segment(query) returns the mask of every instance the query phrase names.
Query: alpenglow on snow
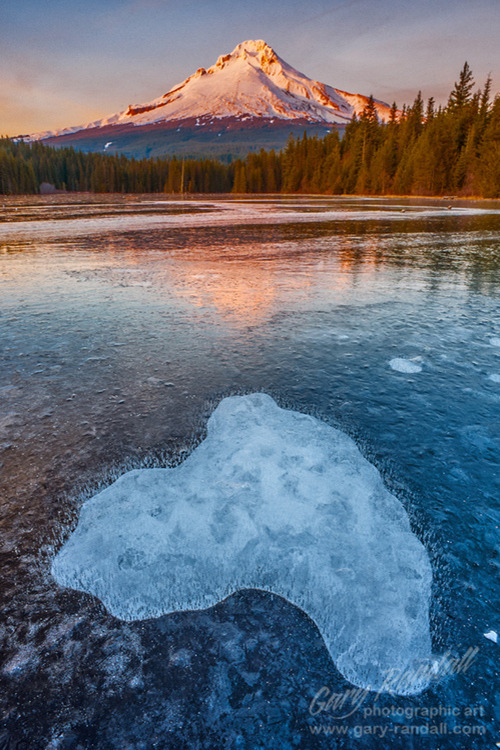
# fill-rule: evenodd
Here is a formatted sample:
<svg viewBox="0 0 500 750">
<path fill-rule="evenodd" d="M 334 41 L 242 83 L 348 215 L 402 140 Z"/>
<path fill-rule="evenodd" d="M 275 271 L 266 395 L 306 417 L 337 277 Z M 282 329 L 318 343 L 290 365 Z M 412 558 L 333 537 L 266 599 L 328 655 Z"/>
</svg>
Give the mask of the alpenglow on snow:
<svg viewBox="0 0 500 750">
<path fill-rule="evenodd" d="M 428 610 L 432 575 L 427 553 L 410 528 L 408 518 L 400 502 L 387 491 L 376 468 L 364 459 L 353 441 L 342 432 L 310 416 L 279 408 L 269 395 L 258 393 L 223 399 L 208 421 L 206 439 L 176 468 L 132 470 L 83 505 L 77 527 L 53 561 L 53 575 L 60 584 L 96 595 L 115 616 L 125 620 L 146 619 L 177 611 L 209 608 L 240 589 L 260 589 L 278 594 L 303 610 L 314 620 L 338 669 L 351 683 L 364 688 L 381 689 L 388 669 L 411 675 L 397 692 L 412 694 L 425 688 L 428 681 L 418 669 L 431 658 Z"/>
<path fill-rule="evenodd" d="M 231 53 L 219 57 L 215 64 L 208 68 L 201 68 L 158 98 L 147 103 L 130 105 L 122 111 L 84 125 L 33 134 L 26 140 L 40 140 L 72 134 L 84 130 L 105 129 L 110 134 L 109 125 L 121 129 L 126 126 L 147 126 L 174 121 L 178 122 L 197 120 L 197 125 L 201 127 L 229 118 L 237 118 L 243 121 L 263 118 L 269 121 L 297 120 L 307 122 L 327 124 L 347 124 L 355 115 L 361 115 L 368 102 L 368 96 L 353 94 L 311 79 L 288 64 L 263 40 L 248 40 L 237 45 Z M 379 120 L 386 121 L 390 118 L 390 106 L 376 99 L 374 103 Z"/>
</svg>

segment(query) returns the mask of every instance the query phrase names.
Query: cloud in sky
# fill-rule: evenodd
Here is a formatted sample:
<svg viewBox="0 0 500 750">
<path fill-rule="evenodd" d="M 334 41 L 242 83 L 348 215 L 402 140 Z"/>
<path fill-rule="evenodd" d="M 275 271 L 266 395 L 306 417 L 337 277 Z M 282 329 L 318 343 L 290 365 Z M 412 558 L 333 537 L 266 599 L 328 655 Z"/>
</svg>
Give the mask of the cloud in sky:
<svg viewBox="0 0 500 750">
<path fill-rule="evenodd" d="M 17 0 L 0 8 L 0 132 L 11 134 L 48 129 L 86 122 L 158 96 L 202 66 L 212 65 L 218 55 L 230 51 L 237 43 L 249 38 L 265 38 L 287 62 L 310 76 L 340 88 L 373 95 L 390 102 L 411 101 L 419 90 L 444 102 L 466 58 L 470 63 L 479 86 L 491 71 L 495 90 L 500 90 L 500 63 L 497 50 L 500 33 L 500 3 L 496 0 L 419 0 L 307 0 L 247 0 L 186 0 L 69 0 Z"/>
</svg>

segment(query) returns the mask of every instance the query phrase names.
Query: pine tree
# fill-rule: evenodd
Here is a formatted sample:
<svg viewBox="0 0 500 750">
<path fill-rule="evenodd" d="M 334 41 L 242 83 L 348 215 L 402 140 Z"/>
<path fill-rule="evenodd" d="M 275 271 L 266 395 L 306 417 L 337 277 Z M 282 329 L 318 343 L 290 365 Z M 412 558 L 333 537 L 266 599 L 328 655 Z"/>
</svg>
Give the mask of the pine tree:
<svg viewBox="0 0 500 750">
<path fill-rule="evenodd" d="M 475 84 L 471 69 L 466 61 L 460 73 L 459 81 L 454 83 L 454 88 L 451 93 L 448 102 L 448 110 L 459 110 L 465 107 L 470 102 L 472 95 L 472 91 Z"/>
</svg>

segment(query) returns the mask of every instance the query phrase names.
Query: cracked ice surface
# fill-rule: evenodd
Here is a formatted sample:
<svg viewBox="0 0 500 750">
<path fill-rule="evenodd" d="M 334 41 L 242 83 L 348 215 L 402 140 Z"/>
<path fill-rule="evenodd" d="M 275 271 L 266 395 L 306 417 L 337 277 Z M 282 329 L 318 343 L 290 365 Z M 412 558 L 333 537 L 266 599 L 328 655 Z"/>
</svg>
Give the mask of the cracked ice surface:
<svg viewBox="0 0 500 750">
<path fill-rule="evenodd" d="M 115 616 L 125 620 L 146 619 L 175 611 L 208 608 L 238 589 L 253 588 L 275 592 L 304 610 L 315 621 L 340 672 L 355 685 L 379 690 L 389 669 L 411 674 L 431 658 L 428 612 L 432 576 L 427 553 L 411 529 L 403 506 L 385 487 L 377 470 L 362 456 L 351 438 L 315 418 L 279 408 L 269 396 L 260 393 L 223 399 L 208 421 L 206 438 L 178 468 L 131 471 L 83 505 L 78 526 L 54 560 L 52 573 L 60 584 L 95 594 Z M 412 679 L 394 691 L 411 694 L 426 687 L 426 677 Z"/>
</svg>

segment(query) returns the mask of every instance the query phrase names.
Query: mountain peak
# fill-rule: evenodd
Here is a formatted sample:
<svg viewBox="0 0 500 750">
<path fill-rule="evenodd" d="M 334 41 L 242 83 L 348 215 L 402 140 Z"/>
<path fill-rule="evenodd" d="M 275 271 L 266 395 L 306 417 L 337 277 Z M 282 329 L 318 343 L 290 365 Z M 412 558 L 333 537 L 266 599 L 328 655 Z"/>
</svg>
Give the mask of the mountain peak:
<svg viewBox="0 0 500 750">
<path fill-rule="evenodd" d="M 247 40 L 237 45 L 231 54 L 231 57 L 237 57 L 249 55 L 258 56 L 263 54 L 268 57 L 277 59 L 277 55 L 271 46 L 270 46 L 263 40 Z"/>
<path fill-rule="evenodd" d="M 232 52 L 219 57 L 209 69 L 201 68 L 157 99 L 147 103 L 130 105 L 126 110 L 90 124 L 52 133 L 39 134 L 31 137 L 37 139 L 111 126 L 148 126 L 185 120 L 195 120 L 197 128 L 224 118 L 253 119 L 271 121 L 301 121 L 329 126 L 345 124 L 351 120 L 354 113 L 361 114 L 368 101 L 368 97 L 343 91 L 311 79 L 285 62 L 264 39 L 242 41 Z M 375 101 L 376 112 L 381 120 L 389 120 L 390 108 L 384 102 Z"/>
<path fill-rule="evenodd" d="M 242 52 L 258 52 L 265 49 L 270 50 L 274 52 L 271 47 L 267 44 L 265 40 L 259 39 L 261 40 L 247 40 L 240 43 L 235 47 L 232 53 L 234 55 L 240 54 Z"/>
<path fill-rule="evenodd" d="M 238 61 L 248 61 L 251 59 L 264 70 L 274 63 L 279 63 L 279 58 L 275 51 L 263 40 L 247 40 L 237 45 L 231 53 L 219 56 L 215 65 L 209 68 L 207 72 L 212 73 L 217 70 L 221 70 L 231 63 Z"/>
</svg>

